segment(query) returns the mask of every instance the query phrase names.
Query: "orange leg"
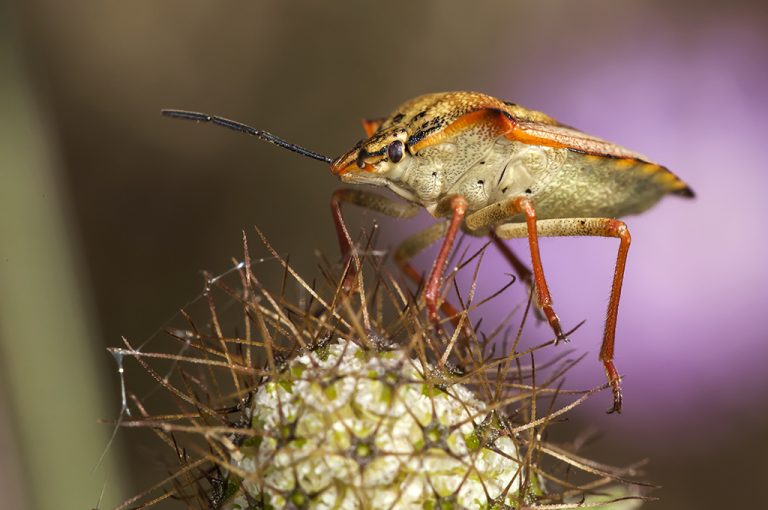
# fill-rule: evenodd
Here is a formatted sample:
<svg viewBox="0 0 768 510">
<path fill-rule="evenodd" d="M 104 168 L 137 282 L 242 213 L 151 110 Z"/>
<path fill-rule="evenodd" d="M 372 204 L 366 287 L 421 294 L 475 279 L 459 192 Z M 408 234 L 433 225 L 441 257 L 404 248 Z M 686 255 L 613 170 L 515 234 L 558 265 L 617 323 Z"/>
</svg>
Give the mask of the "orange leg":
<svg viewBox="0 0 768 510">
<path fill-rule="evenodd" d="M 524 229 L 520 231 L 524 234 L 519 236 L 528 238 L 532 262 L 533 277 L 537 298 L 537 304 L 544 314 L 556 337 L 556 343 L 568 340 L 563 331 L 558 317 L 553 308 L 551 296 L 546 281 L 542 265 L 539 248 L 536 212 L 532 201 L 524 196 L 507 199 L 493 204 L 473 213 L 467 217 L 466 224 L 471 231 L 497 224 L 523 213 L 525 217 L 525 225 L 514 224 Z M 501 229 L 509 226 L 505 224 L 495 229 L 496 234 L 501 238 L 510 238 L 501 233 Z"/>
<path fill-rule="evenodd" d="M 526 266 L 503 240 L 498 237 L 494 230 L 491 229 L 490 236 L 497 248 L 512 267 L 515 272 L 524 283 L 530 288 L 533 284 L 532 273 L 531 269 Z"/>
<path fill-rule="evenodd" d="M 608 412 L 615 412 L 620 413 L 622 408 L 622 396 L 620 386 L 620 376 L 613 362 L 614 355 L 615 335 L 620 298 L 626 262 L 631 241 L 629 230 L 623 222 L 618 220 L 606 220 L 601 226 L 602 230 L 601 235 L 620 238 L 620 243 L 613 278 L 611 296 L 609 302 L 603 341 L 601 346 L 600 359 L 603 363 L 614 393 L 614 407 Z"/>
<path fill-rule="evenodd" d="M 344 193 L 349 190 L 339 189 L 332 194 L 331 203 L 331 210 L 333 217 L 342 256 L 345 262 L 351 250 L 350 237 L 341 212 L 341 202 L 343 201 Z"/>
<path fill-rule="evenodd" d="M 540 220 L 537 225 L 539 236 L 589 236 L 614 237 L 620 240 L 609 303 L 606 316 L 605 328 L 599 358 L 604 366 L 607 377 L 612 389 L 614 398 L 613 406 L 608 412 L 622 412 L 622 396 L 620 384 L 620 376 L 613 361 L 614 357 L 615 337 L 620 298 L 626 262 L 631 241 L 631 237 L 628 229 L 622 221 L 608 218 L 570 218 L 562 219 Z M 500 238 L 507 239 L 530 236 L 529 227 L 518 224 L 505 224 L 497 228 L 497 233 Z M 534 274 L 537 267 L 534 262 Z"/>
<path fill-rule="evenodd" d="M 454 327 L 458 327 L 459 321 L 459 310 L 447 301 L 441 302 L 440 309 L 444 315 L 452 318 L 451 321 Z M 415 270 L 411 264 L 406 262 L 401 267 L 403 271 L 416 285 L 420 286 L 424 284 L 425 278 L 416 270 Z"/>
<path fill-rule="evenodd" d="M 515 273 L 527 287 L 530 293 L 534 290 L 533 274 L 530 268 L 522 261 L 521 261 L 508 245 L 501 239 L 496 234 L 494 229 L 490 229 L 490 236 L 497 248 L 512 267 Z M 542 311 L 537 305 L 533 309 L 534 315 L 538 321 L 543 321 L 547 320 Z"/>
<path fill-rule="evenodd" d="M 352 249 L 351 239 L 342 214 L 341 203 L 349 203 L 387 215 L 399 218 L 406 218 L 413 217 L 420 209 L 412 204 L 394 201 L 380 195 L 365 190 L 351 189 L 338 189 L 333 193 L 331 201 L 331 208 L 340 248 L 343 264 L 348 264 Z M 345 292 L 352 289 L 356 274 L 354 267 L 350 267 L 342 287 Z"/>
<path fill-rule="evenodd" d="M 562 341 L 569 341 L 561 327 L 559 319 L 552 306 L 552 300 L 545 277 L 538 242 L 538 236 L 536 212 L 532 201 L 524 197 L 519 197 L 512 200 L 510 203 L 512 213 L 517 213 L 521 212 L 525 214 L 527 235 L 529 244 L 532 262 L 533 277 L 535 285 L 538 307 L 542 310 L 556 337 L 556 344 Z"/>
<path fill-rule="evenodd" d="M 349 264 L 352 247 L 350 236 L 342 215 L 341 208 L 341 203 L 343 195 L 346 190 L 337 190 L 332 194 L 331 205 L 331 211 L 333 216 L 342 258 L 342 267 L 346 267 Z M 350 266 L 342 283 L 342 291 L 346 293 L 350 291 L 353 287 L 354 279 L 356 275 L 356 270 L 353 263 Z"/>
<path fill-rule="evenodd" d="M 360 189 L 339 189 L 333 193 L 331 201 L 331 209 L 336 229 L 343 261 L 347 265 L 352 248 L 350 237 L 341 210 L 342 203 L 350 203 L 389 216 L 399 218 L 409 218 L 415 216 L 421 208 L 409 203 L 399 202 L 369 191 Z M 405 274 L 419 286 L 424 285 L 424 279 L 421 274 L 412 267 L 408 260 L 434 242 L 446 235 L 446 222 L 432 224 L 433 225 L 402 242 L 394 254 L 394 258 Z M 459 321 L 457 309 L 445 301 L 441 306 L 442 312 L 452 318 L 452 322 L 456 327 Z M 354 284 L 355 268 L 351 267 L 343 284 L 344 292 L 351 290 Z"/>
<path fill-rule="evenodd" d="M 435 242 L 445 236 L 449 226 L 449 222 L 445 221 L 434 224 L 402 241 L 394 253 L 394 259 L 405 275 L 413 281 L 420 287 L 426 284 L 424 276 L 411 265 L 409 260 Z M 452 317 L 451 321 L 454 327 L 458 327 L 460 319 L 458 309 L 445 300 L 440 306 L 440 310 L 448 317 Z M 467 334 L 471 337 L 471 333 L 467 329 Z"/>
<path fill-rule="evenodd" d="M 462 224 L 467 211 L 468 205 L 466 200 L 461 196 L 454 196 L 449 199 L 449 206 L 452 214 L 443 243 L 434 264 L 429 278 L 425 287 L 425 298 L 429 317 L 432 322 L 436 324 L 440 321 L 437 312 L 437 304 L 442 276 L 456 236 Z"/>
</svg>

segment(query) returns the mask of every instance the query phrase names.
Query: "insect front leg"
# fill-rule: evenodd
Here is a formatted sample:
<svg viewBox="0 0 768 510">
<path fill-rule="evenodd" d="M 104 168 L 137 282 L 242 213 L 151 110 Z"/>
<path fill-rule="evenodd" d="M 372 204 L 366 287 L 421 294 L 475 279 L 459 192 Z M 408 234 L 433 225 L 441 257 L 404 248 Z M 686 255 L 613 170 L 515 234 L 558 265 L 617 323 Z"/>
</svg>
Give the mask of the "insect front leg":
<svg viewBox="0 0 768 510">
<path fill-rule="evenodd" d="M 608 218 L 570 218 L 544 220 L 538 221 L 538 236 L 587 236 L 614 237 L 620 240 L 614 273 L 603 338 L 599 358 L 604 365 L 607 377 L 612 389 L 614 398 L 613 406 L 608 412 L 622 412 L 622 395 L 620 385 L 620 376 L 613 362 L 614 354 L 615 336 L 620 297 L 628 252 L 631 242 L 631 238 L 628 228 L 622 221 Z M 519 224 L 508 224 L 499 226 L 496 230 L 499 237 L 506 239 L 525 237 L 527 233 L 524 226 Z"/>
<path fill-rule="evenodd" d="M 331 203 L 331 209 L 336 229 L 343 262 L 345 266 L 349 263 L 349 259 L 353 248 L 351 239 L 342 214 L 341 203 L 350 203 L 389 216 L 397 218 L 410 218 L 416 215 L 420 208 L 413 204 L 395 201 L 381 195 L 366 190 L 342 188 L 335 191 L 332 196 Z M 342 285 L 344 292 L 351 290 L 357 270 L 351 266 Z"/>
<path fill-rule="evenodd" d="M 404 274 L 421 287 L 425 284 L 425 277 L 415 269 L 410 263 L 411 259 L 438 240 L 444 238 L 449 227 L 449 221 L 442 221 L 433 224 L 402 241 L 395 251 L 394 255 L 394 259 Z M 454 327 L 458 327 L 460 322 L 459 311 L 449 301 L 443 301 L 440 306 L 440 309 L 448 318 L 449 316 Z M 469 337 L 472 334 L 467 323 L 465 323 L 466 328 L 465 332 Z"/>
<path fill-rule="evenodd" d="M 451 212 L 451 217 L 449 221 L 444 240 L 440 250 L 432 268 L 431 272 L 424 290 L 425 299 L 430 320 L 435 324 L 439 324 L 439 317 L 437 313 L 437 303 L 439 295 L 440 285 L 445 266 L 457 234 L 463 223 L 468 207 L 468 203 L 466 199 L 459 195 L 454 195 L 446 199 L 443 204 L 448 207 Z"/>
<path fill-rule="evenodd" d="M 344 188 L 335 191 L 332 196 L 331 207 L 336 228 L 341 252 L 345 265 L 349 262 L 352 249 L 351 239 L 340 208 L 342 203 L 350 203 L 391 217 L 408 219 L 416 215 L 420 209 L 418 205 L 393 200 L 368 190 Z M 404 273 L 418 285 L 424 285 L 424 277 L 410 265 L 410 259 L 438 240 L 446 236 L 449 226 L 449 222 L 443 221 L 434 224 L 403 241 L 396 250 L 394 256 L 396 262 Z M 440 308 L 445 315 L 452 318 L 452 323 L 456 326 L 459 320 L 457 309 L 447 302 L 443 302 Z M 342 286 L 345 291 L 349 291 L 353 286 L 355 274 L 355 268 L 351 267 Z"/>
<path fill-rule="evenodd" d="M 473 213 L 467 217 L 467 227 L 471 230 L 475 230 L 493 225 L 522 213 L 525 215 L 526 224 L 520 225 L 525 233 L 522 237 L 528 237 L 538 307 L 542 310 L 556 337 L 556 343 L 568 340 L 562 329 L 559 319 L 552 306 L 552 299 L 546 281 L 542 265 L 538 243 L 538 235 L 536 213 L 533 202 L 526 197 L 514 197 L 493 204 Z M 500 237 L 504 238 L 497 228 L 496 233 Z"/>
</svg>

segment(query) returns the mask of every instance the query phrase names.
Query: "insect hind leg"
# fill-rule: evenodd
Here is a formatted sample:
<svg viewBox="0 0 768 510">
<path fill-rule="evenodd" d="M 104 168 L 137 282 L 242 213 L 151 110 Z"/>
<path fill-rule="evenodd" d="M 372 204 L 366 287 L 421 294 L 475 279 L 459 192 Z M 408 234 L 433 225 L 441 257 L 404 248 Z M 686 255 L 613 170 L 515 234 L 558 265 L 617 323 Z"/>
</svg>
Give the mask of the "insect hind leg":
<svg viewBox="0 0 768 510">
<path fill-rule="evenodd" d="M 615 336 L 620 297 L 628 252 L 631 242 L 631 238 L 628 228 L 622 221 L 610 218 L 569 218 L 559 219 L 541 220 L 537 222 L 538 235 L 547 237 L 568 236 L 581 236 L 614 237 L 620 240 L 614 272 L 602 343 L 599 358 L 604 366 L 607 377 L 613 392 L 614 400 L 613 406 L 608 412 L 621 412 L 623 401 L 620 383 L 621 378 L 613 362 L 614 356 Z M 504 239 L 523 237 L 528 236 L 526 226 L 522 224 L 506 224 L 498 227 L 496 231 L 499 236 Z"/>
</svg>

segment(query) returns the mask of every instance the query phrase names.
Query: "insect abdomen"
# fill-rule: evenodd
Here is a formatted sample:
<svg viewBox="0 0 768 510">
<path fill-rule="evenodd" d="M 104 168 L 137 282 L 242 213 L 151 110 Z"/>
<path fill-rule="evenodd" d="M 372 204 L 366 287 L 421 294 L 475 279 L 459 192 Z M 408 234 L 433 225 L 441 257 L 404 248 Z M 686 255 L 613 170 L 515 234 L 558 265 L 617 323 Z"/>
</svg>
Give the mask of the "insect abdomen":
<svg viewBox="0 0 768 510">
<path fill-rule="evenodd" d="M 533 197 L 539 218 L 599 217 L 608 217 L 612 218 L 641 213 L 655 204 L 663 195 L 675 191 L 679 181 L 672 173 L 661 166 L 635 159 L 625 158 L 615 158 L 587 155 L 574 151 L 569 151 L 568 157 L 564 165 L 548 181 L 545 187 Z"/>
</svg>

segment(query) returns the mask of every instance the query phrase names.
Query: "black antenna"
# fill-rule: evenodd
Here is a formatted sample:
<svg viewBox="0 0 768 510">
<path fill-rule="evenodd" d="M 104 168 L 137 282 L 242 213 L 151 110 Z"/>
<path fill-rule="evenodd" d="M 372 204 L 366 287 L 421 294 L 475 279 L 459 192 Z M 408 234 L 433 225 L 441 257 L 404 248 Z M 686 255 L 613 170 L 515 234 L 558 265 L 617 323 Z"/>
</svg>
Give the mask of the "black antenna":
<svg viewBox="0 0 768 510">
<path fill-rule="evenodd" d="M 180 110 L 163 109 L 161 112 L 164 116 L 186 120 L 190 120 L 198 122 L 207 122 L 257 137 L 265 141 L 310 158 L 328 163 L 332 163 L 333 159 L 288 142 L 268 132 L 256 129 L 245 124 L 230 120 L 222 117 L 214 116 L 202 113 Z"/>
</svg>

